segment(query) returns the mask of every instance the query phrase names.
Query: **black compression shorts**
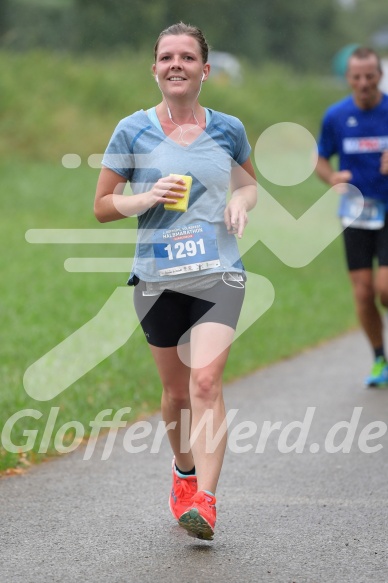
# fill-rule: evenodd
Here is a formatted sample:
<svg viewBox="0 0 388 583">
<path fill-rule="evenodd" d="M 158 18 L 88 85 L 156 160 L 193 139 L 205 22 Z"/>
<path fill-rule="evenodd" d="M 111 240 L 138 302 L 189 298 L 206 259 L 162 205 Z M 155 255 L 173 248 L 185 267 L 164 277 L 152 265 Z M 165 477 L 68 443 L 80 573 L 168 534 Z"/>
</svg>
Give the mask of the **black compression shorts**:
<svg viewBox="0 0 388 583">
<path fill-rule="evenodd" d="M 361 269 L 372 269 L 375 258 L 379 266 L 388 266 L 388 215 L 386 215 L 385 225 L 382 229 L 374 230 L 370 230 L 348 227 L 343 231 L 346 257 L 349 271 Z"/>
<path fill-rule="evenodd" d="M 190 328 L 201 323 L 208 322 L 221 323 L 235 329 L 240 313 L 245 293 L 244 285 L 234 286 L 221 280 L 212 287 L 202 291 L 188 292 L 184 293 L 166 290 L 158 296 L 144 296 L 143 292 L 146 288 L 145 282 L 141 281 L 135 286 L 134 295 L 134 303 L 137 314 L 147 340 L 149 344 L 159 347 L 170 347 L 190 341 Z"/>
</svg>

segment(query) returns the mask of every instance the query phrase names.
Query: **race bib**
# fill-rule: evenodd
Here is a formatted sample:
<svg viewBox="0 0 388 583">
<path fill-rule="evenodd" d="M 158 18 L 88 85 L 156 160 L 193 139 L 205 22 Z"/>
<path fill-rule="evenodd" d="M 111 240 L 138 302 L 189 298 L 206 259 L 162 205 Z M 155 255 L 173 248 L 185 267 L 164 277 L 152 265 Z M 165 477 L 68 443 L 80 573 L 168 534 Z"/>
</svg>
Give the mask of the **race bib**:
<svg viewBox="0 0 388 583">
<path fill-rule="evenodd" d="M 159 230 L 154 233 L 153 238 L 153 247 L 157 271 L 159 276 L 170 276 L 210 269 L 220 266 L 220 262 L 215 229 L 213 225 L 208 223 L 198 222 L 194 224 L 181 226 L 165 230 Z"/>
<path fill-rule="evenodd" d="M 381 201 L 368 198 L 364 198 L 360 195 L 356 196 L 346 194 L 342 196 L 338 213 L 341 218 L 342 224 L 345 227 L 350 226 L 356 228 L 371 230 L 377 230 L 383 228 L 385 221 L 385 204 Z"/>
</svg>

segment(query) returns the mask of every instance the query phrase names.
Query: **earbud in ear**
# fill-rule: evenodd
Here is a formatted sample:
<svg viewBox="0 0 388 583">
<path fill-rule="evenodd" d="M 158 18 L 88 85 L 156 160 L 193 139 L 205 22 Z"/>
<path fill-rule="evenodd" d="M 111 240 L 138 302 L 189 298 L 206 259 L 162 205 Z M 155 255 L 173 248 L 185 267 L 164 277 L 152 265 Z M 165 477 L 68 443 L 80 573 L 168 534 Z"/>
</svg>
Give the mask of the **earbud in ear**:
<svg viewBox="0 0 388 583">
<path fill-rule="evenodd" d="M 158 75 L 155 75 L 155 79 L 156 83 L 159 83 Z"/>
<path fill-rule="evenodd" d="M 202 81 L 204 81 L 205 75 L 205 73 L 203 73 L 201 80 Z"/>
</svg>

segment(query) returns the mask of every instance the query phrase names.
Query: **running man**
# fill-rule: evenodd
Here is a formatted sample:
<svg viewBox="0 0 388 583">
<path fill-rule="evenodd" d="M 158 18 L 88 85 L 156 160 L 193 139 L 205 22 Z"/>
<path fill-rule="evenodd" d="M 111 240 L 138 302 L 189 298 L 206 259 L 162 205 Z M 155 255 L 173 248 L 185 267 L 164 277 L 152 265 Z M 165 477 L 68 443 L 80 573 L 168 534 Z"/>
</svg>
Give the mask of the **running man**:
<svg viewBox="0 0 388 583">
<path fill-rule="evenodd" d="M 388 370 L 387 357 L 384 346 L 384 331 L 380 305 L 388 308 L 388 223 L 387 219 L 388 203 L 388 97 L 378 87 L 383 74 L 379 56 L 369 48 L 359 47 L 351 55 L 348 62 L 346 77 L 353 94 L 329 107 L 324 116 L 318 146 L 319 155 L 316 172 L 321 179 L 342 194 L 339 213 L 345 226 L 352 223 L 344 229 L 344 243 L 347 262 L 357 315 L 373 351 L 374 361 L 370 375 L 365 380 L 366 386 L 382 386 L 388 384 Z M 363 196 L 358 198 L 362 207 L 357 209 L 357 202 L 346 190 L 346 186 L 336 186 L 347 182 L 357 187 Z M 337 154 L 339 159 L 339 170 L 334 168 L 331 158 Z"/>
</svg>

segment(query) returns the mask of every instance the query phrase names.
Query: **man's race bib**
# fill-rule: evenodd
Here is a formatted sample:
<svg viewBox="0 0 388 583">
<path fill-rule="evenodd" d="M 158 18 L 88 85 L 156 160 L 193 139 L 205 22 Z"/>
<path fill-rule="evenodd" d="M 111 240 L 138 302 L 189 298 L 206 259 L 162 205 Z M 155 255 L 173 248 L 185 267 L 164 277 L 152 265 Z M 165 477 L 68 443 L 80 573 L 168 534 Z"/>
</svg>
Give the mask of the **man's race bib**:
<svg viewBox="0 0 388 583">
<path fill-rule="evenodd" d="M 153 246 L 157 270 L 159 276 L 170 276 L 218 267 L 220 263 L 215 229 L 212 224 L 200 222 L 193 224 L 180 226 L 165 230 L 159 230 L 154 233 L 153 238 Z"/>
<path fill-rule="evenodd" d="M 342 196 L 338 213 L 341 218 L 342 224 L 345 227 L 351 226 L 351 227 L 370 230 L 377 230 L 382 228 L 385 223 L 385 204 L 381 201 L 368 198 L 364 198 L 360 195 L 356 196 L 346 194 Z"/>
</svg>

